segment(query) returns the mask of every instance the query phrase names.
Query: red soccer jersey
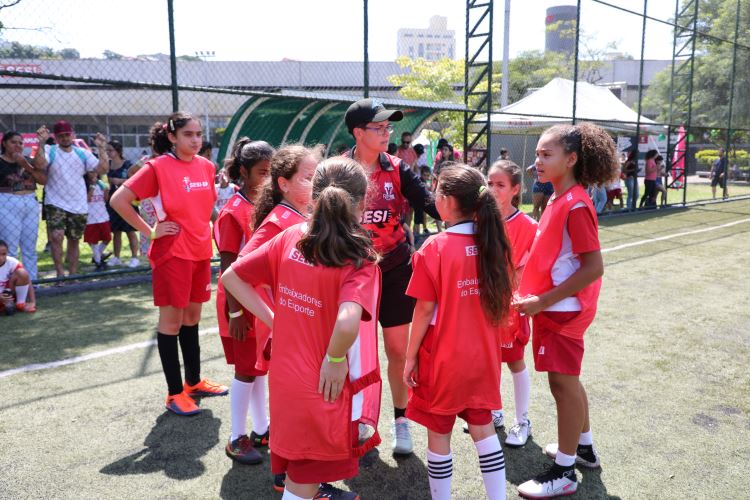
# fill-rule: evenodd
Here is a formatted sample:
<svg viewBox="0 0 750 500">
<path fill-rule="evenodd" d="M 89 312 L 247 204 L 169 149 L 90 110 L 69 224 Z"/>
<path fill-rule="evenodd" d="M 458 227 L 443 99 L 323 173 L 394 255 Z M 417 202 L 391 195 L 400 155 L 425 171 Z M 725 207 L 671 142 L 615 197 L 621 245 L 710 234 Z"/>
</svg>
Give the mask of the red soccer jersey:
<svg viewBox="0 0 750 500">
<path fill-rule="evenodd" d="M 549 201 L 540 221 L 538 232 L 531 249 L 529 259 L 525 267 L 519 289 L 519 296 L 539 295 L 554 287 L 553 270 L 563 247 L 564 231 L 569 222 L 572 209 L 582 203 L 586 208 L 576 208 L 576 212 L 587 210 L 588 216 L 583 211 L 581 217 L 576 216 L 578 226 L 586 222 L 594 227 L 594 234 L 597 219 L 595 210 L 590 198 L 582 186 L 576 185 L 560 196 L 553 195 Z M 580 313 L 572 320 L 562 325 L 547 325 L 552 329 L 563 335 L 575 338 L 583 338 L 586 329 L 594 319 L 602 280 L 599 278 L 574 295 L 580 304 Z M 587 236 L 583 241 L 574 243 L 572 247 L 582 251 L 592 251 L 599 247 Z M 537 315 L 534 320 L 545 321 L 545 315 Z M 591 234 L 591 231 L 583 231 L 579 229 L 573 233 Z"/>
<path fill-rule="evenodd" d="M 288 228 L 304 221 L 305 217 L 291 206 L 281 203 L 273 208 L 253 234 L 240 253 L 240 257 L 247 255 Z M 256 369 L 268 372 L 269 362 L 266 358 L 270 353 L 267 347 L 267 343 L 272 334 L 271 330 L 261 321 L 254 319 L 254 330 L 256 338 Z M 275 306 L 272 295 L 269 289 L 264 287 L 257 287 L 258 292 L 269 307 L 273 310 Z"/>
<path fill-rule="evenodd" d="M 132 178 L 123 183 L 140 199 L 152 198 L 158 213 L 159 221 L 170 221 L 179 224 L 181 230 L 174 236 L 164 236 L 153 241 L 149 249 L 149 258 L 153 267 L 173 256 L 193 261 L 210 259 L 212 254 L 210 219 L 216 198 L 213 180 L 215 168 L 211 162 L 197 155 L 189 162 L 183 161 L 170 154 L 166 154 L 148 161 Z"/>
<path fill-rule="evenodd" d="M 213 226 L 214 239 L 219 252 L 228 252 L 238 254 L 252 234 L 251 223 L 254 212 L 254 205 L 241 193 L 237 191 L 227 202 L 221 210 Z M 223 284 L 219 278 L 217 289 L 217 296 L 216 303 L 219 334 L 224 337 L 229 337 L 229 325 L 226 313 L 226 299 Z M 251 319 L 248 324 L 252 328 L 253 323 Z"/>
<path fill-rule="evenodd" d="M 477 264 L 477 249 L 472 222 L 453 226 L 445 232 L 429 238 L 413 256 L 413 274 L 406 293 L 416 299 L 436 302 L 437 310 L 431 326 L 419 350 L 418 359 L 418 386 L 410 391 L 409 404 L 429 413 L 448 415 L 455 415 L 466 409 L 495 409 L 500 407 L 500 330 L 488 321 L 480 303 Z"/>
<path fill-rule="evenodd" d="M 513 264 L 516 269 L 524 266 L 528 258 L 530 249 L 536 234 L 537 228 L 537 222 L 533 219 L 519 210 L 514 214 L 505 220 L 505 224 L 506 234 L 512 249 Z"/>
<path fill-rule="evenodd" d="M 376 427 L 379 413 L 380 381 L 377 353 L 377 314 L 380 284 L 380 272 L 378 266 L 368 262 L 358 269 L 351 265 L 339 268 L 310 265 L 295 247 L 307 228 L 304 223 L 288 229 L 250 254 L 235 262 L 232 267 L 242 280 L 254 286 L 266 285 L 271 287 L 277 305 L 274 318 L 273 354 L 269 372 L 270 415 L 275 431 L 271 446 L 274 453 L 289 460 L 341 460 L 357 456 L 363 450 L 351 448 L 351 421 L 360 420 Z M 334 403 L 326 403 L 318 392 L 320 370 L 336 321 L 339 305 L 344 302 L 357 302 L 364 310 L 358 339 L 348 353 L 349 377 L 341 395 Z M 373 447 L 378 439 L 373 439 L 363 447 Z M 300 416 L 304 416 L 305 425 L 300 425 Z"/>
</svg>

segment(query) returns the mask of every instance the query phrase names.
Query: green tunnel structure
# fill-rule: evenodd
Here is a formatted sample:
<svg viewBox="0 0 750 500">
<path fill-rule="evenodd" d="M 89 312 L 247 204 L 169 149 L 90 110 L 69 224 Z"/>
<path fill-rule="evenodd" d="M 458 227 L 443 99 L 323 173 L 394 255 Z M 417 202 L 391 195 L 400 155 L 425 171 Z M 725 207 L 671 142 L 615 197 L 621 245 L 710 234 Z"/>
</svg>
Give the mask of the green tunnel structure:
<svg viewBox="0 0 750 500">
<path fill-rule="evenodd" d="M 218 156 L 220 163 L 226 157 L 232 144 L 240 137 L 247 136 L 254 140 L 264 140 L 276 147 L 286 143 L 302 143 L 308 145 L 323 144 L 327 151 L 336 151 L 341 144 L 351 148 L 353 141 L 344 122 L 344 115 L 349 106 L 358 97 L 309 92 L 284 91 L 278 94 L 260 94 L 249 98 L 238 110 L 231 119 L 223 137 Z M 378 98 L 388 109 L 400 109 L 405 115 L 401 122 L 393 122 L 394 130 L 391 141 L 398 143 L 402 132 L 409 131 L 417 135 L 441 111 L 464 111 L 463 105 L 398 99 Z"/>
</svg>

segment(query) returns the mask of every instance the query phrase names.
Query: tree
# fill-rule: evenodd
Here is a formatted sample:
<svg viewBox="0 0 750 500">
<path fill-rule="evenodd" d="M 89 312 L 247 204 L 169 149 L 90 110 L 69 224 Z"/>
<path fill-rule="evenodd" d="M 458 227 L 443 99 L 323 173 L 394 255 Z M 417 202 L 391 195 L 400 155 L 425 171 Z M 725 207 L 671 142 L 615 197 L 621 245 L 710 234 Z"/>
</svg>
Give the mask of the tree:
<svg viewBox="0 0 750 500">
<path fill-rule="evenodd" d="M 734 48 L 732 44 L 708 37 L 699 37 L 696 41 L 696 54 L 694 60 L 692 106 L 691 122 L 693 126 L 714 129 L 708 132 L 712 139 L 719 143 L 726 141 L 725 129 L 728 125 L 732 63 Z M 731 41 L 734 36 L 736 17 L 736 3 L 722 0 L 700 0 L 698 29 L 709 35 Z M 750 49 L 737 46 L 736 70 L 732 108 L 732 129 L 750 129 Z M 669 111 L 671 101 L 685 110 L 688 99 L 670 94 L 671 66 L 656 75 L 644 97 L 644 102 L 650 108 L 658 111 L 658 120 L 666 122 L 670 120 Z M 741 2 L 738 42 L 746 47 L 750 44 L 750 33 L 746 28 L 750 19 L 750 2 Z M 747 133 L 734 133 L 732 140 L 738 140 Z"/>
<path fill-rule="evenodd" d="M 63 59 L 69 60 L 74 59 L 80 59 L 80 54 L 78 50 L 73 48 L 63 48 L 59 53 L 60 57 Z"/>
</svg>

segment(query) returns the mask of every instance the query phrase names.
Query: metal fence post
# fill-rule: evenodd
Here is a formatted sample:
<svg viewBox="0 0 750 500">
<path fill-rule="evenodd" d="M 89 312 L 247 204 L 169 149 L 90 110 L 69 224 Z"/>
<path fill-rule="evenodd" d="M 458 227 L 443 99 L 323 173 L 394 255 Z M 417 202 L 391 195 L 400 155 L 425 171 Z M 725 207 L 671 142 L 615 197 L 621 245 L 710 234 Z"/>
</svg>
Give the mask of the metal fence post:
<svg viewBox="0 0 750 500">
<path fill-rule="evenodd" d="M 363 17 L 364 25 L 364 53 L 363 74 L 364 80 L 363 85 L 365 98 L 369 97 L 369 29 L 368 6 L 368 0 L 363 0 L 364 8 L 364 13 Z"/>
<path fill-rule="evenodd" d="M 172 108 L 173 112 L 179 111 L 179 103 L 178 86 L 176 56 L 175 39 L 174 26 L 174 17 L 173 0 L 167 0 L 168 8 L 169 41 L 170 43 L 170 70 L 171 76 Z"/>
<path fill-rule="evenodd" d="M 726 143 L 725 152 L 726 164 L 724 173 L 723 192 L 723 198 L 728 198 L 728 183 L 730 167 L 729 156 L 732 133 L 732 125 L 733 105 L 736 69 L 737 46 L 740 14 L 740 0 L 737 0 L 736 7 L 736 13 L 732 65 L 730 83 L 730 92 L 728 114 L 728 121 Z M 735 161 L 736 159 L 736 151 L 735 153 Z"/>
</svg>

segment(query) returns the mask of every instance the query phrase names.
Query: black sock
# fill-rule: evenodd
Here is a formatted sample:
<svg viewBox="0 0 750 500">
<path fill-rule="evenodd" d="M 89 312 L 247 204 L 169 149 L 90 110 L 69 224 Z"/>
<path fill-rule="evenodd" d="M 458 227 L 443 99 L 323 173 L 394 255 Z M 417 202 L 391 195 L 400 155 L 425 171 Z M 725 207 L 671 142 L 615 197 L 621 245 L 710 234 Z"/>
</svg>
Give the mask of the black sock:
<svg viewBox="0 0 750 500">
<path fill-rule="evenodd" d="M 179 334 L 179 342 L 182 353 L 185 371 L 185 380 L 191 386 L 197 384 L 200 380 L 200 349 L 198 331 L 199 329 L 198 324 L 190 326 L 182 325 Z"/>
<path fill-rule="evenodd" d="M 183 391 L 183 387 L 178 350 L 178 341 L 176 335 L 169 335 L 157 332 L 157 342 L 159 354 L 167 383 L 169 395 L 175 395 L 179 394 Z"/>
<path fill-rule="evenodd" d="M 394 407 L 394 419 L 399 419 L 397 418 L 405 417 L 405 409 Z"/>
</svg>

